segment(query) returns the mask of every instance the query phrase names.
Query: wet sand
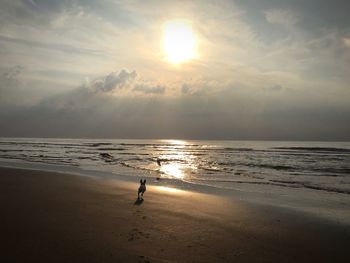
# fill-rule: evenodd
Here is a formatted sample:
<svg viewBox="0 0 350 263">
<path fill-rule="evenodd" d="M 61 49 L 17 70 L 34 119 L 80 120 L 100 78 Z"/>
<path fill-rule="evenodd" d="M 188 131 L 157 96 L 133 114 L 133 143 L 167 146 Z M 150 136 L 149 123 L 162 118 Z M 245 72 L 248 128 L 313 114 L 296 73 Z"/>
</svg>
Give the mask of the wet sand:
<svg viewBox="0 0 350 263">
<path fill-rule="evenodd" d="M 246 203 L 235 199 L 219 197 L 212 195 L 148 186 L 143 202 L 137 200 L 138 179 L 131 183 L 41 171 L 0 168 L 0 230 L 1 262 L 345 262 L 349 260 L 348 246 L 350 242 L 350 226 L 338 224 L 290 210 Z"/>
</svg>

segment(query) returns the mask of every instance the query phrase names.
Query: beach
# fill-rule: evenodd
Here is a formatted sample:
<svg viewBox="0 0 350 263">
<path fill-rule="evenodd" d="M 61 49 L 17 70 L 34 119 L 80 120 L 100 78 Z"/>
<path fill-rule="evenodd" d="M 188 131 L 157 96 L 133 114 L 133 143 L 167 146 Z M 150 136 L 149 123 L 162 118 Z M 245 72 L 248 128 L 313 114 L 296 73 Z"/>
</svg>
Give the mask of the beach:
<svg viewBox="0 0 350 263">
<path fill-rule="evenodd" d="M 243 201 L 206 194 L 173 189 L 164 187 L 148 186 L 143 202 L 137 200 L 138 180 L 133 183 L 107 179 L 97 179 L 67 174 L 32 170 L 0 168 L 1 240 L 2 262 L 344 262 L 350 259 L 347 250 L 350 239 L 350 233 L 348 225 L 339 224 L 291 210 L 247 203 Z"/>
</svg>

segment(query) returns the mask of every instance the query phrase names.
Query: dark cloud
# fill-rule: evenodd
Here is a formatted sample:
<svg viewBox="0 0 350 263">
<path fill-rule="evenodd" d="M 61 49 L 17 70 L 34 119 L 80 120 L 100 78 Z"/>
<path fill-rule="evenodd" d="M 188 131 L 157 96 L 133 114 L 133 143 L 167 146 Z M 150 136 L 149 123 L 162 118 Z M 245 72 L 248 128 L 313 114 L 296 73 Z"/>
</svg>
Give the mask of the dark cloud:
<svg viewBox="0 0 350 263">
<path fill-rule="evenodd" d="M 93 81 L 91 84 L 95 91 L 107 92 L 111 91 L 115 89 L 120 89 L 124 88 L 129 84 L 135 80 L 136 76 L 137 76 L 136 71 L 129 72 L 125 70 L 121 70 L 118 74 L 118 72 L 113 72 L 108 75 L 105 77 L 99 78 Z"/>
<path fill-rule="evenodd" d="M 52 1 L 32 0 L 5 0 L 1 1 L 0 16 L 0 21 L 4 24 L 26 25 L 31 26 L 40 26 L 43 28 L 47 27 L 50 23 L 51 20 L 62 12 L 67 8 L 73 7 L 73 2 L 64 0 L 60 1 L 50 0 Z"/>
<path fill-rule="evenodd" d="M 278 85 L 269 86 L 271 87 L 264 88 L 264 90 L 273 92 L 277 92 L 282 90 L 283 88 L 282 86 L 277 84 Z"/>
<path fill-rule="evenodd" d="M 256 93 L 255 97 L 245 96 L 237 92 L 237 88 L 231 86 L 224 89 L 213 89 L 217 91 L 203 96 L 198 95 L 184 96 L 168 96 L 162 93 L 165 87 L 142 84 L 138 84 L 135 71 L 124 71 L 114 72 L 71 91 L 44 98 L 38 103 L 31 105 L 10 105 L 0 104 L 0 123 L 1 127 L 0 136 L 68 137 L 149 138 L 223 139 L 258 139 L 333 140 L 350 140 L 350 108 L 333 105 L 324 106 L 316 96 L 306 104 L 294 93 L 285 94 L 286 99 L 282 100 L 270 95 L 263 96 L 263 93 Z M 119 92 L 128 91 L 135 92 L 146 92 L 150 96 L 139 96 L 129 93 L 119 96 Z M 285 92 L 280 86 L 271 86 L 271 91 Z"/>
<path fill-rule="evenodd" d="M 24 68 L 24 67 L 20 65 L 17 65 L 13 67 L 9 69 L 9 70 L 2 73 L 3 78 L 10 80 L 14 80 L 15 79 L 20 75 Z"/>
<path fill-rule="evenodd" d="M 21 83 L 19 79 L 19 77 L 23 70 L 23 66 L 19 65 L 9 68 L 5 69 L 1 74 L 0 72 L 0 103 L 4 105 L 5 104 L 6 105 L 17 104 L 20 99 L 21 101 L 22 97 L 21 91 L 24 89 L 21 89 Z"/>
<path fill-rule="evenodd" d="M 112 72 L 105 76 L 96 78 L 96 79 L 84 85 L 83 88 L 95 92 L 110 92 L 114 91 L 118 93 L 119 90 L 129 90 L 133 92 L 139 92 L 145 94 L 165 94 L 166 86 L 157 85 L 153 85 L 149 83 L 144 82 L 136 81 L 137 75 L 136 71 L 128 71 L 124 69 L 119 72 Z"/>
<path fill-rule="evenodd" d="M 150 86 L 143 84 L 137 84 L 133 89 L 133 91 L 141 92 L 147 94 L 164 94 L 165 90 L 165 86 L 155 85 L 157 86 Z"/>
<path fill-rule="evenodd" d="M 42 12 L 58 12 L 63 10 L 61 9 L 67 8 L 73 5 L 74 1 L 58 0 L 49 0 L 51 1 L 43 0 L 21 0 L 21 1 L 27 8 L 35 10 Z"/>
<path fill-rule="evenodd" d="M 163 98 L 159 99 L 152 99 L 132 97 L 122 99 L 116 98 L 112 100 L 106 97 L 86 95 L 78 101 L 85 104 L 79 105 L 74 104 L 60 108 L 56 108 L 47 104 L 43 104 L 32 107 L 17 108 L 10 111 L 0 111 L 1 136 L 70 137 L 91 137 L 128 138 L 174 138 L 197 139 L 279 139 L 284 140 L 288 139 L 301 140 L 348 140 L 350 132 L 349 117 L 342 110 L 328 109 L 327 115 L 319 115 L 326 112 L 319 108 L 309 109 L 301 109 L 298 114 L 289 115 L 285 110 L 273 108 L 271 116 L 271 110 L 261 115 L 251 116 L 245 112 L 244 108 L 226 104 L 225 100 L 216 98 L 221 105 L 217 105 L 209 100 L 198 98 L 196 100 Z M 246 104 L 253 106 L 251 102 L 245 100 Z"/>
<path fill-rule="evenodd" d="M 21 76 L 27 74 L 29 69 L 21 65 L 17 65 L 12 67 L 1 69 L 0 72 L 0 105 L 5 111 L 9 106 L 12 110 L 14 106 L 15 107 L 19 107 L 32 105 L 36 105 L 45 98 L 51 97 L 58 92 L 62 91 L 68 88 L 63 84 L 55 83 L 44 81 L 40 81 L 33 79 L 29 80 Z"/>
<path fill-rule="evenodd" d="M 243 19 L 252 26 L 252 28 L 259 38 L 269 43 L 274 41 L 279 38 L 290 36 L 291 32 L 287 32 L 282 28 L 272 25 L 266 20 L 264 12 L 270 10 L 284 10 L 296 13 L 300 19 L 297 25 L 309 34 L 316 35 L 322 34 L 322 31 L 326 28 L 336 28 L 341 32 L 349 32 L 350 26 L 350 17 L 348 14 L 348 10 L 350 10 L 350 1 L 346 0 L 336 0 L 332 1 L 326 0 L 295 0 L 291 1 L 271 0 L 235 0 L 235 3 L 246 12 Z M 284 21 L 288 22 L 288 16 L 286 16 Z"/>
<path fill-rule="evenodd" d="M 129 10 L 125 9 L 123 4 L 117 1 L 101 0 L 32 0 L 22 0 L 24 7 L 18 7 L 18 10 L 25 14 L 25 17 L 31 18 L 32 21 L 40 22 L 40 20 L 34 16 L 40 16 L 41 21 L 45 20 L 50 20 L 55 17 L 63 13 L 68 10 L 78 9 L 83 12 L 90 13 L 94 13 L 95 15 L 107 20 L 116 26 L 129 27 L 135 26 L 139 23 L 133 17 Z"/>
<path fill-rule="evenodd" d="M 191 88 L 190 85 L 189 85 L 185 83 L 185 84 L 182 85 L 181 90 L 182 94 L 188 94 L 189 93 Z"/>
<path fill-rule="evenodd" d="M 238 5 L 245 8 L 249 13 L 250 11 L 250 16 L 256 15 L 260 12 L 269 9 L 278 9 L 278 8 L 295 11 L 303 16 L 303 22 L 304 26 L 314 30 L 314 27 L 330 26 L 343 27 L 348 27 L 350 22 L 350 18 L 348 14 L 348 10 L 350 9 L 350 2 L 346 0 L 335 0 L 331 1 L 327 0 L 295 0 L 291 1 L 277 0 L 234 0 Z"/>
</svg>

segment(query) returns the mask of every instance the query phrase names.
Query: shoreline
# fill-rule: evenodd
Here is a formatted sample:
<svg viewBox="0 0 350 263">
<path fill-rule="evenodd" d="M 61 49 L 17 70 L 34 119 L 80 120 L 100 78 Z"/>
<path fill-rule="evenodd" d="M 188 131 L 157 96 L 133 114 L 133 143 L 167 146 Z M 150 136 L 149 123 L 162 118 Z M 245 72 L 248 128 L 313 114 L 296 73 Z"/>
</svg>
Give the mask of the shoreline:
<svg viewBox="0 0 350 263">
<path fill-rule="evenodd" d="M 258 189 L 255 185 L 243 185 L 238 184 L 235 189 L 229 188 L 221 188 L 165 178 L 161 180 L 156 180 L 154 175 L 143 173 L 139 175 L 123 175 L 121 170 L 119 173 L 112 173 L 108 171 L 86 170 L 79 167 L 60 165 L 27 162 L 20 160 L 12 160 L 0 159 L 0 167 L 14 169 L 19 169 L 37 171 L 45 171 L 51 173 L 61 173 L 67 175 L 79 176 L 85 178 L 93 178 L 97 179 L 133 183 L 137 182 L 139 178 L 147 178 L 147 185 L 169 187 L 181 190 L 217 196 L 234 200 L 239 200 L 250 203 L 250 205 L 265 206 L 275 209 L 280 209 L 295 210 L 296 213 L 308 215 L 312 217 L 318 217 L 323 220 L 333 221 L 332 223 L 342 224 L 350 226 L 350 213 L 347 211 L 350 204 L 350 195 L 342 193 L 337 193 L 327 192 L 310 189 L 290 188 L 286 189 L 286 187 L 258 185 Z"/>
<path fill-rule="evenodd" d="M 344 261 L 348 258 L 347 245 L 350 239 L 349 226 L 333 223 L 290 210 L 250 204 L 243 201 L 206 194 L 180 190 L 173 190 L 149 185 L 143 201 L 139 205 L 136 201 L 137 182 L 131 183 L 105 179 L 96 179 L 60 173 L 9 168 L 0 168 L 0 201 L 2 213 L 1 232 L 1 243 L 4 253 L 2 257 L 7 262 L 34 261 L 60 262 L 64 261 L 79 262 L 228 262 L 236 261 L 241 262 L 327 262 Z"/>
</svg>

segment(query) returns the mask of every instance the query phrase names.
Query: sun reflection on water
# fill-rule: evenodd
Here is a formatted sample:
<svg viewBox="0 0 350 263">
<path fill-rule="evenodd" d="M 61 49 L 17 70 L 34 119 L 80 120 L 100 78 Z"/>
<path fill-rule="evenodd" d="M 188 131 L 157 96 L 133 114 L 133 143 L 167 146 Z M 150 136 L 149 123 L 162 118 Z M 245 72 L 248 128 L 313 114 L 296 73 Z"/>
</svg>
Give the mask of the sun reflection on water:
<svg viewBox="0 0 350 263">
<path fill-rule="evenodd" d="M 185 174 L 183 170 L 181 169 L 183 168 L 182 165 L 175 163 L 176 164 L 170 163 L 172 164 L 165 164 L 160 167 L 160 172 L 161 172 L 168 175 L 172 176 L 178 179 L 183 179 L 185 176 Z"/>
<path fill-rule="evenodd" d="M 157 157 L 157 161 L 159 166 L 158 171 L 162 174 L 161 177 L 168 177 L 181 180 L 189 178 L 196 168 L 195 164 L 196 162 L 196 156 L 192 154 L 191 149 L 191 145 L 189 142 L 181 140 L 161 140 L 166 143 L 164 148 L 162 154 Z"/>
<path fill-rule="evenodd" d="M 183 140 L 179 140 L 169 139 L 167 140 L 161 140 L 164 142 L 176 145 L 186 145 L 187 143 L 187 142 Z"/>
</svg>

